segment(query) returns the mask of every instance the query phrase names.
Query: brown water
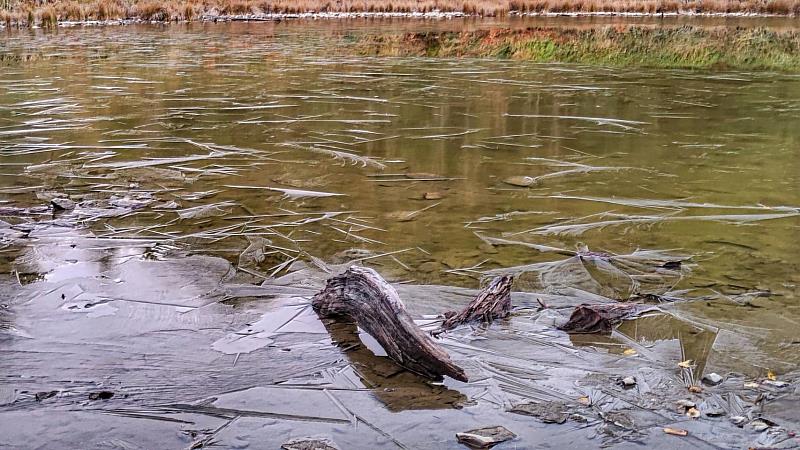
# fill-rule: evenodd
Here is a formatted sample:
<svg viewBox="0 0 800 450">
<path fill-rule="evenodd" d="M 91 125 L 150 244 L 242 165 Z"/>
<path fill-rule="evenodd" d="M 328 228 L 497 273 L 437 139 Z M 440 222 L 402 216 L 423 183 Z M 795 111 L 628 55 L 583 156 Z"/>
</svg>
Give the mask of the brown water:
<svg viewBox="0 0 800 450">
<path fill-rule="evenodd" d="M 664 284 L 658 294 L 690 301 L 673 310 L 686 321 L 645 319 L 623 325 L 622 332 L 637 342 L 680 339 L 685 351 L 704 361 L 713 347 L 714 367 L 756 373 L 793 371 L 800 362 L 798 286 L 800 282 L 800 219 L 800 77 L 792 74 L 615 69 L 569 65 L 538 65 L 515 61 L 354 57 L 335 46 L 344 31 L 362 31 L 378 25 L 348 22 L 63 29 L 54 34 L 15 32 L 3 38 L 6 52 L 36 55 L 31 62 L 0 65 L 0 219 L 13 224 L 51 220 L 51 211 L 7 209 L 47 205 L 52 192 L 69 195 L 80 207 L 43 227 L 85 228 L 117 249 L 99 260 L 45 239 L 22 241 L 13 233 L 3 234 L 2 268 L 12 275 L 1 296 L 12 297 L 26 285 L 108 274 L 125 258 L 161 259 L 161 254 L 179 250 L 224 257 L 241 268 L 240 275 L 254 282 L 284 274 L 293 260 L 333 264 L 364 257 L 391 281 L 475 287 L 487 271 L 567 259 L 563 252 L 542 252 L 520 245 L 489 246 L 480 236 L 573 250 L 582 242 L 591 250 L 627 256 L 638 249 L 690 256 L 683 278 Z M 536 277 L 522 277 L 515 290 L 539 290 Z M 146 290 L 148 274 L 127 273 Z M 588 338 L 589 345 L 619 346 Z M 168 295 L 169 285 L 153 291 Z"/>
</svg>

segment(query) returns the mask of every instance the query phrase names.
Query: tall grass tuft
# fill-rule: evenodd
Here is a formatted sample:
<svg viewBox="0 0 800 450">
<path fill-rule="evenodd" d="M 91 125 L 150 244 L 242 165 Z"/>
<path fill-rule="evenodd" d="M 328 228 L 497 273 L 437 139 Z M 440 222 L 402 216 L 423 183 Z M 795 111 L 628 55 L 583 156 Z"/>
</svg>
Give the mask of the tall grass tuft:
<svg viewBox="0 0 800 450">
<path fill-rule="evenodd" d="M 184 4 L 183 3 L 181 11 L 182 19 L 188 21 L 192 21 L 197 15 L 196 8 L 196 4 L 192 2 L 188 2 Z"/>
<path fill-rule="evenodd" d="M 57 13 L 55 9 L 52 5 L 49 5 L 44 7 L 39 10 L 39 15 L 41 22 L 41 26 L 44 28 L 56 28 L 58 25 L 58 17 Z"/>
<path fill-rule="evenodd" d="M 14 15 L 10 12 L 6 10 L 2 10 L 1 12 L 0 10 L 0 21 L 2 21 L 7 28 L 12 26 L 14 22 Z"/>
<path fill-rule="evenodd" d="M 172 20 L 168 10 L 163 3 L 155 1 L 148 1 L 146 2 L 141 2 L 135 5 L 135 13 L 138 18 L 147 21 L 167 21 Z"/>
<path fill-rule="evenodd" d="M 249 0 L 228 0 L 224 5 L 221 10 L 223 14 L 232 15 L 236 15 L 249 14 L 253 12 Z"/>
<path fill-rule="evenodd" d="M 60 9 L 60 17 L 72 21 L 80 21 L 85 20 L 86 16 L 83 7 L 78 2 L 74 1 L 70 1 L 61 5 L 63 6 Z"/>
</svg>

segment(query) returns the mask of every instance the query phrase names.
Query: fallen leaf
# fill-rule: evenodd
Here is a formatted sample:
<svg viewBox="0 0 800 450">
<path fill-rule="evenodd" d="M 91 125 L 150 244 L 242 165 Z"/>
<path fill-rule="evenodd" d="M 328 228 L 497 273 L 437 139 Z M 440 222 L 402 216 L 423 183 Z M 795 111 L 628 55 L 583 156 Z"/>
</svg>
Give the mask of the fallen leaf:
<svg viewBox="0 0 800 450">
<path fill-rule="evenodd" d="M 681 362 L 680 363 L 679 361 L 678 366 L 684 369 L 688 369 L 692 367 L 693 365 L 693 360 L 686 360 Z"/>
<path fill-rule="evenodd" d="M 623 354 L 629 356 L 636 355 L 637 353 L 634 349 L 628 348 L 623 351 Z"/>
<path fill-rule="evenodd" d="M 591 399 L 587 396 L 583 396 L 579 398 L 578 399 L 577 401 L 581 404 L 586 406 L 590 406 L 591 404 Z"/>
<path fill-rule="evenodd" d="M 701 387 L 699 386 L 694 385 L 688 387 L 689 392 L 696 393 L 700 393 L 703 391 Z"/>
<path fill-rule="evenodd" d="M 767 378 L 772 381 L 776 381 L 777 379 L 777 375 L 776 377 L 775 373 L 770 370 L 768 370 Z"/>
<path fill-rule="evenodd" d="M 325 438 L 320 439 L 310 438 L 296 438 L 285 443 L 281 446 L 281 450 L 300 450 L 305 449 L 326 450 L 339 450 L 335 443 Z"/>
<path fill-rule="evenodd" d="M 501 426 L 490 427 L 472 430 L 460 433 L 456 433 L 456 437 L 458 441 L 472 448 L 489 448 L 499 443 L 515 438 L 516 434 Z"/>
<path fill-rule="evenodd" d="M 695 419 L 699 418 L 701 414 L 700 413 L 696 408 L 692 407 L 687 410 L 686 415 L 691 418 Z"/>
<path fill-rule="evenodd" d="M 688 431 L 683 429 L 671 428 L 667 427 L 662 430 L 667 434 L 679 436 L 686 436 L 688 435 Z"/>
</svg>

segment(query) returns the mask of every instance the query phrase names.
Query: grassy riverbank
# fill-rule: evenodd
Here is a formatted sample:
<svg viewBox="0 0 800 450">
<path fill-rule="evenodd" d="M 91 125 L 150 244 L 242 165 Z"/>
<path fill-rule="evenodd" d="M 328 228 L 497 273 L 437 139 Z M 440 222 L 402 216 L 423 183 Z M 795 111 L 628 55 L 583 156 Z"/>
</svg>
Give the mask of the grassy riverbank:
<svg viewBox="0 0 800 450">
<path fill-rule="evenodd" d="M 491 57 L 517 59 L 538 62 L 560 62 L 617 66 L 706 69 L 710 68 L 731 69 L 762 69 L 786 71 L 800 70 L 800 31 L 774 31 L 761 28 L 704 28 L 694 27 L 654 28 L 632 26 L 580 29 L 559 27 L 533 28 L 518 30 L 503 29 L 462 32 L 407 33 L 400 35 L 369 35 L 355 38 L 351 43 L 360 55 L 452 57 Z"/>
<path fill-rule="evenodd" d="M 348 15 L 368 14 L 375 15 L 425 15 L 432 16 L 452 14 L 480 17 L 494 17 L 510 15 L 585 14 L 688 15 L 700 14 L 800 16 L 800 0 L 338 0 L 334 1 L 318 0 L 48 0 L 0 0 L 0 21 L 7 26 L 54 26 L 63 21 L 77 22 L 86 21 L 133 20 L 162 22 L 223 19 L 248 16 L 255 19 L 275 20 L 301 14 L 316 14 L 320 16 L 341 14 Z"/>
</svg>

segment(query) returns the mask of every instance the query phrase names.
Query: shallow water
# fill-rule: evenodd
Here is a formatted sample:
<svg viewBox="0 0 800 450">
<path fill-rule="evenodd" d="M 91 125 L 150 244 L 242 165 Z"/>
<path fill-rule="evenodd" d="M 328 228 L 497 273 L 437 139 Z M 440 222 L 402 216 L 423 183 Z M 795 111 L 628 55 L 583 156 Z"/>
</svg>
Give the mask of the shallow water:
<svg viewBox="0 0 800 450">
<path fill-rule="evenodd" d="M 181 283 L 180 300 L 170 304 L 175 279 L 240 277 L 251 283 L 286 274 L 294 260 L 326 265 L 364 257 L 391 281 L 476 287 L 488 271 L 541 262 L 561 261 L 582 242 L 591 250 L 627 256 L 642 248 L 691 257 L 681 278 L 662 283 L 658 294 L 690 301 L 670 309 L 684 321 L 644 319 L 624 324 L 621 331 L 630 341 L 572 338 L 575 344 L 596 346 L 613 354 L 634 343 L 679 342 L 683 354 L 715 369 L 755 374 L 792 372 L 800 364 L 797 239 L 800 207 L 800 77 L 791 74 L 614 69 L 495 60 L 444 60 L 353 57 L 337 46 L 352 32 L 369 32 L 371 24 L 342 22 L 63 29 L 55 33 L 11 33 L 4 38 L 5 52 L 36 55 L 31 62 L 0 65 L 0 219 L 11 224 L 42 222 L 27 241 L 15 232 L 4 233 L 0 265 L 11 277 L 0 288 L 3 297 L 24 296 L 72 279 L 101 280 L 105 307 L 93 311 L 96 317 L 161 313 L 116 309 L 114 298 L 189 309 L 209 306 L 197 300 L 207 287 Z M 157 261 L 173 250 L 223 257 L 241 269 L 236 276 L 215 264 L 200 263 L 162 273 L 136 261 Z M 50 192 L 66 194 L 80 205 L 71 213 L 19 209 L 49 204 Z M 280 361 L 286 375 L 325 363 L 327 357 Z M 488 245 L 480 236 L 563 249 L 544 253 L 521 245 Z M 208 326 L 226 316 L 212 305 L 215 315 L 195 317 L 180 329 Z M 62 309 L 95 307 L 98 299 L 75 293 Z M 515 290 L 542 289 L 535 276 L 521 276 Z M 220 390 L 248 387 L 247 381 L 220 381 Z M 7 328 L 35 327 L 29 318 Z M 255 348 L 262 348 L 273 336 L 268 332 Z M 227 327 L 245 326 L 228 318 Z"/>
</svg>

